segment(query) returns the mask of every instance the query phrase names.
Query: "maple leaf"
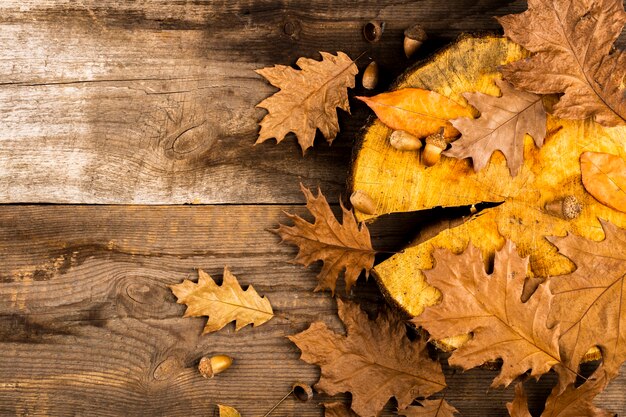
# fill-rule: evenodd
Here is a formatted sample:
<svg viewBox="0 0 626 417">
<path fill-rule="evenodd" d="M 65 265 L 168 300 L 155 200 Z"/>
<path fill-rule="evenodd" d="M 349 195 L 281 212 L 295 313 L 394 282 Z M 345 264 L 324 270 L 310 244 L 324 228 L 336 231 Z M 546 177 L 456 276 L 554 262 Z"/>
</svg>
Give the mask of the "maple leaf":
<svg viewBox="0 0 626 417">
<path fill-rule="evenodd" d="M 459 133 L 448 120 L 463 117 L 472 117 L 472 113 L 469 108 L 461 105 L 445 96 L 432 91 L 416 88 L 405 88 L 387 93 L 382 93 L 372 97 L 355 97 L 367 104 L 384 124 L 395 130 L 402 130 L 410 133 L 417 137 L 424 137 L 436 133 L 443 127 L 445 137 L 454 137 Z"/>
<path fill-rule="evenodd" d="M 435 400 L 424 400 L 420 402 L 421 406 L 412 406 L 398 412 L 398 416 L 415 417 L 452 417 L 459 412 L 443 398 Z"/>
<path fill-rule="evenodd" d="M 501 96 L 497 97 L 480 93 L 463 93 L 469 103 L 480 111 L 481 115 L 479 119 L 459 118 L 451 121 L 452 125 L 462 133 L 462 137 L 452 143 L 452 147 L 444 155 L 461 159 L 471 156 L 475 172 L 479 171 L 486 166 L 493 152 L 500 150 L 506 158 L 508 167 L 512 176 L 517 176 L 523 163 L 524 149 L 524 139 L 526 132 L 533 138 L 537 147 L 542 147 L 546 132 L 546 114 L 541 97 L 534 94 L 520 91 L 515 89 L 507 82 L 496 79 L 496 83 L 501 90 Z"/>
<path fill-rule="evenodd" d="M 257 326 L 269 321 L 273 316 L 273 310 L 267 297 L 260 297 L 251 284 L 245 292 L 239 284 L 236 277 L 225 267 L 222 286 L 217 285 L 210 275 L 198 269 L 199 278 L 197 284 L 185 279 L 182 283 L 169 286 L 179 303 L 188 305 L 183 317 L 190 317 L 209 316 L 203 334 L 217 331 L 232 321 L 236 321 L 236 331 L 249 324 Z"/>
<path fill-rule="evenodd" d="M 448 250 L 438 249 L 434 252 L 435 268 L 425 271 L 428 283 L 442 291 L 442 299 L 440 303 L 425 309 L 424 313 L 412 319 L 414 323 L 423 327 L 436 339 L 440 339 L 470 333 L 474 337 L 451 354 L 449 363 L 467 369 L 498 359 L 503 359 L 502 370 L 491 386 L 506 385 L 531 368 L 531 376 L 537 376 L 547 372 L 560 361 L 558 346 L 558 328 L 547 328 L 545 323 L 550 307 L 551 295 L 546 285 L 540 285 L 526 303 L 521 300 L 528 264 L 528 258 L 520 258 L 512 241 L 507 241 L 502 249 L 495 254 L 494 271 L 491 275 L 486 274 L 482 254 L 471 244 L 461 255 L 455 255 Z"/>
<path fill-rule="evenodd" d="M 564 93 L 554 108 L 554 115 L 563 118 L 583 119 L 591 116 L 599 123 L 610 127 L 626 123 L 626 89 L 623 82 L 626 72 L 626 53 L 619 51 L 611 52 L 612 45 L 619 35 L 626 21 L 626 16 L 622 0 L 528 0 L 528 10 L 520 14 L 503 16 L 498 19 L 504 29 L 505 35 L 535 54 L 529 58 L 509 64 L 502 70 L 504 77 L 518 88 L 542 94 Z"/>
<path fill-rule="evenodd" d="M 284 241 L 295 244 L 300 248 L 295 261 L 305 266 L 319 260 L 323 260 L 323 267 L 317 277 L 319 281 L 315 291 L 326 289 L 330 289 L 333 295 L 339 275 L 345 268 L 344 278 L 347 292 L 355 283 L 362 269 L 366 271 L 366 278 L 374 264 L 375 252 L 371 246 L 370 235 L 367 227 L 363 224 L 359 227 L 353 213 L 341 206 L 343 217 L 343 223 L 339 222 L 335 217 L 326 199 L 319 190 L 317 198 L 301 184 L 301 189 L 307 200 L 306 206 L 315 219 L 315 223 L 310 223 L 297 215 L 286 213 L 294 222 L 294 226 L 287 226 L 280 224 L 278 228 L 274 230 Z"/>
<path fill-rule="evenodd" d="M 585 152 L 580 157 L 582 181 L 586 190 L 600 202 L 618 211 L 626 212 L 626 161 L 622 158 L 618 156 L 605 153 L 591 152 Z"/>
<path fill-rule="evenodd" d="M 396 397 L 400 409 L 406 408 L 417 396 L 428 396 L 445 388 L 445 380 L 439 363 L 431 360 L 426 352 L 426 342 L 421 340 L 412 342 L 407 338 L 405 325 L 399 317 L 388 312 L 382 314 L 375 320 L 369 320 L 366 314 L 355 304 L 338 300 L 338 314 L 346 328 L 346 336 L 331 331 L 324 323 L 315 322 L 306 330 L 289 338 L 302 352 L 301 360 L 321 367 L 321 377 L 315 388 L 331 395 L 346 392 L 352 393 L 352 410 L 364 417 L 375 416 L 384 406 L 391 397 Z"/>
<path fill-rule="evenodd" d="M 554 297 L 549 316 L 551 322 L 560 324 L 560 343 L 563 360 L 572 369 L 576 369 L 586 351 L 593 346 L 599 346 L 603 357 L 603 365 L 607 372 L 615 371 L 626 359 L 626 313 L 623 301 L 626 297 L 626 231 L 606 222 L 601 221 L 605 237 L 600 243 L 571 234 L 564 237 L 552 237 L 548 239 L 556 245 L 560 252 L 576 263 L 577 269 L 571 274 L 553 277 L 548 281 Z"/>
<path fill-rule="evenodd" d="M 340 402 L 334 402 L 330 403 L 323 403 L 325 408 L 325 412 L 324 417 L 358 417 L 358 415 L 345 405 Z"/>
<path fill-rule="evenodd" d="M 257 105 L 269 111 L 260 123 L 261 128 L 256 144 L 275 137 L 279 144 L 289 132 L 295 133 L 304 154 L 308 148 L 313 146 L 316 130 L 320 130 L 330 145 L 339 131 L 339 127 L 336 107 L 349 112 L 347 88 L 355 87 L 355 77 L 359 69 L 346 53 L 338 52 L 336 56 L 325 52 L 320 52 L 323 60 L 319 61 L 300 57 L 296 63 L 300 70 L 288 66 L 278 65 L 257 70 L 255 71 L 264 77 L 273 85 L 281 90 Z"/>
</svg>

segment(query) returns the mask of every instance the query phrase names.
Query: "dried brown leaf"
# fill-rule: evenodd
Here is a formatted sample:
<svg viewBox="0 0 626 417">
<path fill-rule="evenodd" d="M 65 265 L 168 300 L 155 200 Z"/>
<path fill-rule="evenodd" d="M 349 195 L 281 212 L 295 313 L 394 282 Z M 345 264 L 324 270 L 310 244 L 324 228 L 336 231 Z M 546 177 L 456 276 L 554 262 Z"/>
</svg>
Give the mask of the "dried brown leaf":
<svg viewBox="0 0 626 417">
<path fill-rule="evenodd" d="M 331 395 L 346 392 L 353 394 L 351 408 L 362 417 L 376 416 L 392 396 L 396 398 L 400 409 L 406 408 L 417 396 L 428 396 L 444 388 L 445 381 L 440 364 L 429 358 L 426 349 L 426 342 L 420 340 L 412 342 L 407 338 L 405 325 L 397 316 L 388 312 L 380 315 L 376 320 L 369 320 L 366 314 L 356 304 L 338 301 L 338 313 L 346 328 L 346 336 L 331 331 L 324 323 L 315 322 L 305 331 L 288 338 L 302 350 L 301 359 L 308 363 L 315 364 L 321 367 L 321 377 L 315 388 Z"/>
<path fill-rule="evenodd" d="M 580 157 L 582 180 L 585 189 L 600 202 L 618 211 L 626 212 L 626 161 L 622 158 L 618 156 L 604 153 L 592 152 L 585 152 Z"/>
<path fill-rule="evenodd" d="M 622 51 L 612 51 L 612 45 L 620 34 L 626 21 L 623 0 L 528 0 L 528 10 L 522 13 L 498 18 L 504 29 L 506 36 L 535 54 L 529 58 L 512 63 L 503 68 L 504 77 L 518 88 L 541 94 L 564 93 L 554 108 L 554 115 L 562 118 L 581 119 L 592 117 L 599 123 L 608 126 L 613 126 L 626 123 L 626 87 L 623 80 L 626 75 L 626 53 Z"/>
<path fill-rule="evenodd" d="M 501 96 L 497 97 L 481 93 L 467 93 L 463 94 L 470 104 L 479 110 L 481 114 L 478 119 L 463 118 L 452 120 L 452 125 L 462 133 L 462 137 L 452 143 L 452 147 L 444 155 L 461 159 L 471 157 L 474 169 L 477 173 L 486 166 L 492 154 L 497 150 L 501 151 L 507 159 L 507 165 L 512 176 L 517 176 L 523 163 L 524 153 L 524 140 L 525 134 L 529 134 L 534 140 L 537 147 L 542 147 L 546 132 L 546 113 L 540 96 L 514 89 L 507 81 L 495 80 L 501 91 Z"/>
<path fill-rule="evenodd" d="M 317 277 L 319 281 L 315 291 L 329 289 L 334 293 L 336 283 L 341 272 L 345 269 L 344 279 L 347 291 L 351 288 L 357 280 L 362 269 L 366 271 L 366 277 L 373 266 L 375 253 L 371 245 L 369 232 L 364 223 L 359 226 L 352 212 L 341 206 L 343 214 L 343 223 L 339 222 L 335 217 L 326 199 L 319 190 L 316 198 L 308 189 L 301 185 L 301 189 L 307 199 L 307 208 L 315 219 L 314 223 L 310 223 L 297 215 L 287 214 L 294 222 L 294 226 L 287 226 L 280 224 L 275 231 L 284 241 L 295 244 L 300 248 L 295 261 L 305 266 L 319 260 L 323 260 L 323 267 Z"/>
<path fill-rule="evenodd" d="M 334 402 L 330 403 L 322 403 L 325 408 L 325 412 L 324 417 L 357 417 L 359 416 L 344 404 L 340 402 Z"/>
<path fill-rule="evenodd" d="M 243 291 L 236 277 L 225 267 L 222 286 L 217 285 L 210 275 L 201 270 L 198 271 L 199 279 L 197 284 L 189 280 L 185 280 L 179 284 L 170 286 L 171 290 L 178 299 L 178 303 L 188 305 L 183 317 L 190 317 L 209 316 L 203 334 L 217 331 L 232 321 L 236 321 L 236 331 L 249 324 L 257 326 L 269 321 L 273 316 L 273 310 L 267 297 L 260 297 L 254 288 L 250 285 L 247 290 Z"/>
<path fill-rule="evenodd" d="M 301 69 L 295 69 L 289 66 L 278 65 L 261 69 L 255 71 L 264 77 L 273 85 L 281 90 L 257 105 L 269 111 L 260 123 L 261 127 L 256 144 L 260 143 L 274 137 L 280 143 L 289 132 L 295 133 L 303 152 L 313 146 L 316 130 L 320 130 L 330 145 L 339 131 L 336 107 L 349 112 L 349 105 L 347 89 L 355 87 L 355 79 L 358 69 L 352 60 L 345 53 L 339 52 L 335 55 L 321 51 L 322 61 L 305 58 L 299 58 L 296 64 Z"/>
<path fill-rule="evenodd" d="M 486 274 L 482 254 L 471 244 L 461 255 L 456 255 L 447 250 L 438 249 L 434 252 L 435 268 L 425 271 L 428 283 L 442 292 L 442 301 L 435 306 L 427 307 L 423 313 L 412 320 L 415 324 L 423 326 L 436 340 L 471 333 L 474 337 L 455 351 L 449 359 L 450 364 L 469 369 L 499 358 L 503 360 L 502 370 L 492 385 L 507 385 L 520 375 L 531 369 L 531 376 L 537 376 L 549 371 L 553 365 L 560 363 L 557 328 L 548 328 L 545 324 L 550 305 L 551 295 L 546 285 L 540 285 L 526 303 L 521 300 L 529 259 L 519 257 L 512 241 L 507 241 L 502 249 L 495 254 L 494 271 L 491 275 Z"/>
<path fill-rule="evenodd" d="M 626 231 L 606 222 L 601 222 L 606 238 L 598 243 L 572 234 L 562 237 L 548 238 L 560 251 L 577 265 L 577 269 L 571 274 L 553 277 L 549 281 L 550 289 L 554 296 L 548 321 L 560 324 L 560 343 L 563 360 L 572 369 L 577 369 L 583 356 L 591 347 L 598 346 L 603 354 L 603 366 L 609 373 L 617 371 L 626 358 L 626 305 L 623 301 L 626 297 Z"/>
<path fill-rule="evenodd" d="M 421 406 L 411 406 L 398 412 L 398 416 L 413 417 L 454 417 L 458 412 L 455 407 L 451 406 L 445 399 L 441 398 L 442 399 L 430 400 L 424 400 L 420 402 Z"/>
<path fill-rule="evenodd" d="M 532 417 L 529 411 L 528 406 L 528 398 L 523 387 L 523 383 L 519 382 L 515 387 L 515 394 L 514 398 L 512 402 L 506 404 L 508 412 L 510 417 Z"/>
</svg>

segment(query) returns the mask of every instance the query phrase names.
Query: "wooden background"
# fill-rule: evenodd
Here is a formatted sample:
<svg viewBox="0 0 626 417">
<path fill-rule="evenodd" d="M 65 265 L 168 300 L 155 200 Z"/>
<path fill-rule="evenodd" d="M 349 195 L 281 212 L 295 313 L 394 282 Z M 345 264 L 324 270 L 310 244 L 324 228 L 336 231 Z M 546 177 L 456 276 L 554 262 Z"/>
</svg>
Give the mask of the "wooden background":
<svg viewBox="0 0 626 417">
<path fill-rule="evenodd" d="M 365 51 L 359 68 L 375 58 L 383 73 L 382 89 L 411 63 L 402 54 L 402 29 L 418 21 L 431 35 L 418 60 L 465 31 L 498 30 L 498 24 L 490 17 L 525 10 L 525 2 L 488 0 L 356 1 L 48 0 L 2 0 L 0 10 L 0 262 L 0 416 L 172 416 L 213 415 L 216 402 L 237 407 L 245 417 L 262 416 L 296 381 L 315 382 L 319 370 L 298 360 L 299 352 L 284 336 L 303 330 L 314 320 L 322 320 L 339 330 L 335 304 L 328 293 L 312 293 L 319 266 L 306 270 L 291 263 L 296 250 L 282 245 L 266 230 L 287 219 L 282 210 L 304 214 L 298 183 L 321 187 L 335 205 L 343 190 L 354 142 L 370 112 L 352 99 L 353 116 L 340 113 L 341 133 L 331 148 L 320 138 L 303 159 L 293 137 L 276 146 L 272 141 L 253 147 L 262 111 L 254 106 L 275 90 L 252 70 L 275 64 L 293 64 L 299 56 L 318 57 L 317 51 L 343 51 L 354 57 Z M 176 303 L 167 286 L 195 276 L 198 267 L 218 277 L 227 264 L 244 284 L 252 284 L 272 301 L 278 316 L 261 328 L 245 328 L 235 334 L 232 325 L 213 335 L 199 336 L 204 319 L 181 319 L 184 307 Z M 504 404 L 512 398 L 512 390 L 486 390 L 497 371 L 479 368 L 462 374 L 448 368 L 446 397 L 465 416 L 506 416 Z M 418 233 L 422 219 L 397 215 L 371 228 L 375 248 L 396 249 Z M 200 356 L 226 352 L 236 358 L 231 370 L 211 380 L 204 380 L 195 369 Z M 276 416 L 322 416 L 320 394 L 307 404 L 289 398 L 272 415 Z M 597 402 L 622 415 L 626 413 L 626 376 L 621 376 Z M 374 311 L 382 301 L 374 284 L 361 282 L 350 296 Z M 362 39 L 361 26 L 373 18 L 387 23 L 381 42 L 371 46 Z M 548 377 L 528 386 L 536 410 L 555 379 Z M 389 404 L 384 415 L 393 413 Z"/>
</svg>

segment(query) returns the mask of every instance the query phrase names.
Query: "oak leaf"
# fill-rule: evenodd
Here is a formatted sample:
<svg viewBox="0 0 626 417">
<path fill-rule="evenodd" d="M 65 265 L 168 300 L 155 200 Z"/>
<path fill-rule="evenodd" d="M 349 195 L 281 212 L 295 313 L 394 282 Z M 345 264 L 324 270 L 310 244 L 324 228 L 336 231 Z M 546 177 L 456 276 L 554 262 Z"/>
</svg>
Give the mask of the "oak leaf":
<svg viewBox="0 0 626 417">
<path fill-rule="evenodd" d="M 507 409 L 510 417 L 533 417 L 529 411 L 528 406 L 528 398 L 525 391 L 523 387 L 523 383 L 519 382 L 515 387 L 515 393 L 514 398 L 512 402 L 506 404 Z"/>
<path fill-rule="evenodd" d="M 241 414 L 234 408 L 229 406 L 221 405 L 218 404 L 219 417 L 241 417 Z"/>
<path fill-rule="evenodd" d="M 236 321 L 236 331 L 249 324 L 257 326 L 269 321 L 273 316 L 273 310 L 267 297 L 260 297 L 254 288 L 250 285 L 246 291 L 242 289 L 236 277 L 225 267 L 222 285 L 217 285 L 210 275 L 198 269 L 199 278 L 197 284 L 185 279 L 182 283 L 169 286 L 179 303 L 188 305 L 183 317 L 190 317 L 209 316 L 203 331 L 203 334 L 217 331 L 232 321 Z"/>
<path fill-rule="evenodd" d="M 308 363 L 315 364 L 321 367 L 321 377 L 315 388 L 330 395 L 346 392 L 352 393 L 352 410 L 362 417 L 376 416 L 392 396 L 396 398 L 400 409 L 406 408 L 417 396 L 428 396 L 445 388 L 445 380 L 439 363 L 430 359 L 426 350 L 426 342 L 422 340 L 411 342 L 406 335 L 406 326 L 400 318 L 389 312 L 381 313 L 376 320 L 369 320 L 366 314 L 355 304 L 338 300 L 338 314 L 346 328 L 346 336 L 331 331 L 324 323 L 315 322 L 306 330 L 289 338 L 302 352 L 301 359 Z"/>
<path fill-rule="evenodd" d="M 435 268 L 425 271 L 428 283 L 442 291 L 441 303 L 425 309 L 424 313 L 412 319 L 414 323 L 425 328 L 434 338 L 439 339 L 470 333 L 474 336 L 465 344 L 452 353 L 448 363 L 468 369 L 502 358 L 502 370 L 491 386 L 506 385 L 531 368 L 531 376 L 538 376 L 549 371 L 553 365 L 560 363 L 558 344 L 558 328 L 549 328 L 545 325 L 552 297 L 547 285 L 540 285 L 526 302 L 522 302 L 522 296 L 528 264 L 528 258 L 522 258 L 517 254 L 515 246 L 511 241 L 507 241 L 502 249 L 495 254 L 493 271 L 492 275 L 486 274 L 482 253 L 471 244 L 461 255 L 456 255 L 447 250 L 437 249 L 434 254 Z"/>
<path fill-rule="evenodd" d="M 550 322 L 560 324 L 560 343 L 562 356 L 566 364 L 572 369 L 576 370 L 585 352 L 593 346 L 599 346 L 603 357 L 603 366 L 608 373 L 617 371 L 626 358 L 626 309 L 623 301 L 626 297 L 626 231 L 606 222 L 601 223 L 606 237 L 600 242 L 590 240 L 571 234 L 564 237 L 553 237 L 548 239 L 557 246 L 560 252 L 577 264 L 577 269 L 570 274 L 550 278 L 549 285 L 554 297 L 549 316 Z"/>
<path fill-rule="evenodd" d="M 324 417 L 358 417 L 358 415 L 345 405 L 340 402 L 334 402 L 330 403 L 323 403 L 325 408 L 325 412 Z"/>
<path fill-rule="evenodd" d="M 359 70 L 347 54 L 338 51 L 337 56 L 321 51 L 322 61 L 305 58 L 300 58 L 296 63 L 300 70 L 288 66 L 276 65 L 255 71 L 264 77 L 273 85 L 281 90 L 257 105 L 269 111 L 260 123 L 261 128 L 256 144 L 261 143 L 271 138 L 275 138 L 280 143 L 289 132 L 295 133 L 303 153 L 309 148 L 313 146 L 316 130 L 320 130 L 330 145 L 339 131 L 339 127 L 336 107 L 349 112 L 349 105 L 347 89 L 355 87 L 355 77 Z"/>
<path fill-rule="evenodd" d="M 398 416 L 413 417 L 452 417 L 459 412 L 452 406 L 442 398 L 441 399 L 420 401 L 421 406 L 411 406 L 398 412 Z"/>
<path fill-rule="evenodd" d="M 564 93 L 554 108 L 554 115 L 562 118 L 581 119 L 592 117 L 600 124 L 610 126 L 626 123 L 626 87 L 623 80 L 626 75 L 626 53 L 622 51 L 612 51 L 612 45 L 620 34 L 626 21 L 623 0 L 591 0 L 587 1 L 571 0 L 528 0 L 528 10 L 520 14 L 503 16 L 498 18 L 504 29 L 505 35 L 528 50 L 535 53 L 529 58 L 512 63 L 503 68 L 504 77 L 518 88 L 542 94 Z"/>
<path fill-rule="evenodd" d="M 512 176 L 516 176 L 519 172 L 524 160 L 524 140 L 525 134 L 529 134 L 534 140 L 537 147 L 542 147 L 546 132 L 546 114 L 541 97 L 534 94 L 516 90 L 507 81 L 495 80 L 501 91 L 500 97 L 483 94 L 479 92 L 462 94 L 470 104 L 480 111 L 481 115 L 478 119 L 463 118 L 452 120 L 452 125 L 461 132 L 462 137 L 452 143 L 452 147 L 444 155 L 461 159 L 471 157 L 473 165 L 475 171 L 479 171 L 486 166 L 493 152 L 500 150 L 506 158 L 508 167 Z"/>
<path fill-rule="evenodd" d="M 343 224 L 338 221 L 332 211 L 326 199 L 319 190 L 317 198 L 301 184 L 301 189 L 307 200 L 306 206 L 315 219 L 314 223 L 310 223 L 297 215 L 286 213 L 294 223 L 293 227 L 280 224 L 274 231 L 286 242 L 292 243 L 298 246 L 299 252 L 295 261 L 305 266 L 319 260 L 323 260 L 323 267 L 317 277 L 319 281 L 315 291 L 329 289 L 334 294 L 336 283 L 340 273 L 345 269 L 344 278 L 347 292 L 356 282 L 362 269 L 366 271 L 366 278 L 374 264 L 375 252 L 371 245 L 369 232 L 365 224 L 358 224 L 352 212 L 346 209 L 341 205 L 343 216 Z"/>
<path fill-rule="evenodd" d="M 459 133 L 448 120 L 464 117 L 472 117 L 472 112 L 468 107 L 461 105 L 445 96 L 432 91 L 416 88 L 405 88 L 386 93 L 382 93 L 372 97 L 357 97 L 371 108 L 382 122 L 392 129 L 406 131 L 417 137 L 424 137 L 436 133 L 443 127 L 445 137 L 454 137 Z"/>
<path fill-rule="evenodd" d="M 591 152 L 585 152 L 580 157 L 582 180 L 585 189 L 600 202 L 618 211 L 626 212 L 626 161 L 622 158 L 618 156 L 605 153 Z"/>
</svg>

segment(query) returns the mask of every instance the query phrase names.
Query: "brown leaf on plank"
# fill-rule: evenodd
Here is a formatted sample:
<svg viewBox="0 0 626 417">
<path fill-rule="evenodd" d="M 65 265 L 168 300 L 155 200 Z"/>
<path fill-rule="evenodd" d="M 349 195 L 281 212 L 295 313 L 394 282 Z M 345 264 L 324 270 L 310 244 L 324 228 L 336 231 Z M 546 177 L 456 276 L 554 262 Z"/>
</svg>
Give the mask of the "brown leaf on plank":
<svg viewBox="0 0 626 417">
<path fill-rule="evenodd" d="M 529 411 L 528 406 L 528 398 L 525 391 L 523 387 L 523 383 L 519 382 L 515 387 L 515 394 L 514 398 L 512 402 L 506 404 L 507 409 L 510 417 L 532 417 Z"/>
<path fill-rule="evenodd" d="M 372 97 L 357 97 L 371 108 L 382 122 L 392 129 L 406 131 L 419 138 L 436 133 L 443 127 L 445 137 L 455 137 L 459 133 L 448 120 L 464 117 L 472 117 L 471 109 L 435 92 L 417 88 L 406 88 L 386 93 L 382 93 Z"/>
<path fill-rule="evenodd" d="M 622 158 L 618 156 L 604 153 L 592 152 L 584 152 L 580 158 L 582 181 L 585 189 L 600 202 L 614 209 L 622 212 L 626 212 L 626 161 Z"/>
<path fill-rule="evenodd" d="M 229 406 L 221 405 L 218 404 L 219 417 L 241 417 L 241 414 L 234 408 Z"/>
<path fill-rule="evenodd" d="M 497 150 L 501 151 L 507 159 L 507 165 L 512 176 L 517 176 L 523 163 L 524 153 L 524 140 L 525 134 L 529 134 L 534 140 L 537 147 L 542 147 L 546 132 L 546 113 L 540 96 L 514 89 L 511 84 L 501 80 L 495 80 L 501 91 L 501 96 L 497 97 L 481 93 L 466 93 L 462 94 L 470 104 L 480 111 L 481 115 L 478 119 L 463 118 L 452 120 L 452 125 L 461 132 L 462 137 L 452 143 L 452 147 L 444 155 L 457 158 L 472 158 L 474 170 L 477 172 L 486 166 L 492 154 Z"/>
<path fill-rule="evenodd" d="M 581 119 L 592 117 L 599 123 L 609 127 L 626 123 L 626 87 L 623 80 L 626 75 L 626 53 L 620 50 L 612 52 L 612 45 L 620 34 L 626 21 L 626 16 L 622 0 L 591 0 L 587 1 L 569 0 L 528 0 L 528 10 L 522 13 L 497 18 L 504 28 L 506 36 L 535 54 L 529 58 L 514 62 L 504 67 L 502 71 L 505 78 L 518 88 L 540 94 L 563 93 L 554 109 L 554 114 L 560 118 Z"/>
<path fill-rule="evenodd" d="M 319 190 L 317 198 L 301 184 L 301 189 L 307 199 L 307 208 L 315 219 L 313 224 L 296 215 L 286 213 L 294 223 L 293 227 L 280 224 L 274 231 L 285 241 L 299 246 L 299 252 L 295 260 L 306 267 L 319 260 L 323 261 L 323 267 L 317 277 L 319 281 L 315 291 L 326 289 L 330 289 L 333 295 L 340 273 L 345 270 L 344 277 L 347 292 L 356 282 L 362 269 L 366 271 L 366 278 L 374 263 L 375 252 L 371 246 L 370 235 L 365 223 L 359 226 L 352 212 L 341 206 L 343 217 L 343 224 L 338 221 L 332 211 L 326 199 Z"/>
<path fill-rule="evenodd" d="M 398 412 L 398 416 L 413 417 L 454 417 L 458 412 L 455 407 L 451 406 L 445 399 L 441 398 L 442 399 L 420 401 L 421 406 L 411 406 Z"/>
<path fill-rule="evenodd" d="M 448 363 L 468 369 L 478 366 L 488 361 L 503 359 L 503 365 L 500 373 L 491 386 L 507 385 L 530 368 L 532 377 L 547 373 L 552 366 L 560 362 L 558 343 L 558 328 L 548 328 L 545 324 L 552 297 L 546 285 L 539 285 L 534 294 L 525 303 L 521 300 L 528 264 L 528 258 L 522 258 L 517 254 L 515 246 L 511 241 L 507 241 L 502 249 L 495 254 L 494 271 L 491 275 L 486 274 L 482 253 L 471 244 L 461 255 L 456 255 L 447 250 L 438 249 L 434 252 L 435 268 L 425 271 L 428 283 L 441 291 L 442 299 L 439 304 L 426 308 L 422 314 L 412 319 L 414 323 L 425 328 L 435 340 L 472 333 L 474 337 L 452 353 Z"/>
<path fill-rule="evenodd" d="M 445 380 L 439 363 L 428 358 L 425 341 L 410 341 L 406 335 L 406 327 L 402 320 L 394 314 L 388 312 L 382 314 L 375 320 L 369 320 L 366 314 L 355 304 L 338 300 L 338 313 L 346 328 L 346 336 L 331 331 L 324 323 L 315 322 L 305 331 L 288 338 L 302 350 L 301 359 L 308 363 L 315 364 L 321 367 L 321 377 L 315 388 L 331 395 L 346 392 L 352 393 L 352 410 L 362 417 L 376 416 L 392 396 L 396 398 L 400 409 L 406 408 L 416 397 L 430 395 L 445 388 Z"/>
<path fill-rule="evenodd" d="M 558 248 L 560 253 L 566 256 L 577 265 L 577 269 L 571 274 L 553 277 L 549 281 L 549 286 L 554 297 L 549 316 L 549 322 L 560 324 L 560 342 L 562 358 L 570 369 L 577 369 L 584 354 L 593 346 L 598 346 L 602 352 L 603 366 L 609 373 L 617 371 L 626 358 L 626 309 L 623 301 L 626 297 L 626 231 L 606 222 L 601 222 L 606 238 L 598 243 L 572 234 L 562 237 L 553 237 L 548 239 Z M 570 375 L 570 383 L 574 376 Z"/>
<path fill-rule="evenodd" d="M 296 64 L 301 69 L 295 69 L 289 66 L 278 65 L 257 70 L 255 71 L 264 77 L 273 85 L 281 90 L 257 105 L 269 111 L 260 123 L 261 128 L 256 144 L 261 143 L 271 138 L 275 138 L 280 143 L 289 132 L 295 133 L 303 152 L 313 146 L 316 130 L 320 130 L 330 145 L 339 131 L 339 126 L 336 108 L 350 112 L 347 89 L 355 87 L 355 79 L 358 69 L 352 60 L 345 53 L 339 52 L 335 55 L 321 51 L 322 61 L 305 58 L 299 58 Z"/>
<path fill-rule="evenodd" d="M 359 416 L 344 404 L 340 402 L 334 402 L 330 403 L 322 403 L 325 408 L 325 412 L 324 417 L 357 417 Z"/>
<path fill-rule="evenodd" d="M 236 321 L 236 331 L 249 324 L 257 326 L 269 321 L 273 316 L 273 310 L 267 297 L 260 297 L 251 284 L 245 292 L 239 284 L 236 277 L 225 267 L 222 285 L 217 285 L 210 275 L 201 270 L 198 271 L 199 279 L 197 284 L 189 280 L 185 280 L 179 284 L 169 286 L 179 303 L 188 305 L 183 317 L 191 317 L 208 316 L 208 320 L 202 334 L 218 331 L 232 321 Z"/>
</svg>

